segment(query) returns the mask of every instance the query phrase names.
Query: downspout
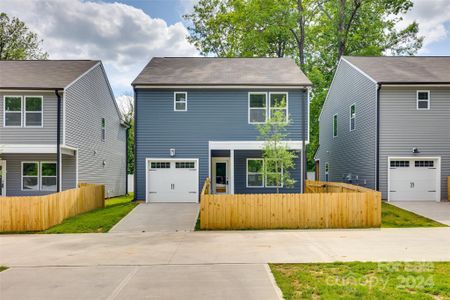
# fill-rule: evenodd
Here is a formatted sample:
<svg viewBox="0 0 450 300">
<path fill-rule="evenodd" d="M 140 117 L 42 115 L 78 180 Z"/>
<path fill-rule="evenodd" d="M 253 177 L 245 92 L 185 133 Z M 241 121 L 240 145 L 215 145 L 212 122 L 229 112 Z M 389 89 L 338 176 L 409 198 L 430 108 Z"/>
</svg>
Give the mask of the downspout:
<svg viewBox="0 0 450 300">
<path fill-rule="evenodd" d="M 133 175 L 134 194 L 133 201 L 137 201 L 137 187 L 138 189 L 137 182 L 137 150 L 136 152 L 137 146 L 137 120 L 138 122 L 137 114 L 138 110 L 137 109 L 137 94 L 136 89 L 133 85 L 134 101 L 134 129 L 133 127 L 134 133 L 134 143 L 133 147 L 134 157 L 134 177 Z M 147 166 L 145 166 L 144 168 L 145 172 L 147 170 Z"/>
<path fill-rule="evenodd" d="M 57 183 L 56 181 L 57 188 L 57 192 L 61 192 L 61 186 L 60 182 L 61 176 L 61 150 L 60 146 L 61 142 L 61 96 L 58 89 L 55 89 L 55 93 L 57 98 L 57 140 L 56 144 L 57 150 Z"/>
<path fill-rule="evenodd" d="M 379 162 L 380 158 L 379 156 L 380 142 L 379 144 L 380 138 L 380 96 L 381 84 L 378 84 L 377 90 L 376 113 L 376 190 L 379 191 L 379 173 L 380 169 Z"/>
</svg>

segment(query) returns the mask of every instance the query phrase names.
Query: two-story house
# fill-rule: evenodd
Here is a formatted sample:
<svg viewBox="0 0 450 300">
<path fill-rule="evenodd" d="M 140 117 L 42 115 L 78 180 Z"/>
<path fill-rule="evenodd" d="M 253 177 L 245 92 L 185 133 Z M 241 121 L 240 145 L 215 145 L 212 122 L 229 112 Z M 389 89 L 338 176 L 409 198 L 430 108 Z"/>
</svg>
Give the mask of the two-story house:
<svg viewBox="0 0 450 300">
<path fill-rule="evenodd" d="M 351 182 L 381 191 L 383 198 L 392 201 L 438 201 L 447 199 L 447 179 L 450 174 L 450 57 L 343 57 L 340 61 L 320 115 L 320 145 L 316 155 L 316 169 L 321 180 L 340 181 Z"/>
<path fill-rule="evenodd" d="M 280 187 L 280 192 L 301 192 L 303 183 L 301 156 L 304 146 L 308 141 L 308 93 L 311 83 L 300 70 L 293 60 L 284 58 L 153 58 L 132 83 L 135 93 L 136 125 L 135 140 L 136 160 L 135 193 L 136 199 L 151 202 L 198 202 L 199 192 L 207 176 L 211 178 L 211 193 L 276 193 L 276 187 L 263 174 L 264 163 L 261 152 L 264 141 L 257 138 L 259 134 L 256 125 L 267 122 L 275 109 L 279 109 L 289 116 L 287 146 L 298 153 L 295 169 L 290 171 L 296 182 L 293 188 Z"/>
<path fill-rule="evenodd" d="M 1 196 L 22 196 L 43 195 L 76 187 L 80 183 L 91 183 L 104 184 L 107 197 L 124 194 L 126 178 L 126 130 L 101 61 L 85 60 L 46 60 L 44 61 L 0 61 L 0 178 Z"/>
</svg>

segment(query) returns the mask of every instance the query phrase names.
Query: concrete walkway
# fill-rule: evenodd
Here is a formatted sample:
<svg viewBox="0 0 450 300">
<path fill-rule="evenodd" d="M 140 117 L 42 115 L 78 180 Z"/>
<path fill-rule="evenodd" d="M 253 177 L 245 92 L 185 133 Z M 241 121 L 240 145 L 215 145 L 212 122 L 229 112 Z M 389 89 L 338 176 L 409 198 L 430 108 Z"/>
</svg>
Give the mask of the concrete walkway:
<svg viewBox="0 0 450 300">
<path fill-rule="evenodd" d="M 413 201 L 399 201 L 395 202 L 388 202 L 400 208 L 407 210 L 436 221 L 450 226 L 450 202 L 433 202 L 429 201 L 425 202 Z"/>
<path fill-rule="evenodd" d="M 199 204 L 195 203 L 154 203 L 148 204 L 142 203 L 135 208 L 124 218 L 111 229 L 109 233 L 157 232 L 166 232 L 189 231 L 194 231 L 199 209 Z"/>
</svg>

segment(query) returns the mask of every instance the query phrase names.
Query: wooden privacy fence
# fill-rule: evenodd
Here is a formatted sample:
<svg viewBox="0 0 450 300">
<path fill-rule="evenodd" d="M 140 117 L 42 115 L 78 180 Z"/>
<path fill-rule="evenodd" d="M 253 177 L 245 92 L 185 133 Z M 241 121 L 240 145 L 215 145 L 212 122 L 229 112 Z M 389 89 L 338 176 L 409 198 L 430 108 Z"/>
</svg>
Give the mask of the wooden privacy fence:
<svg viewBox="0 0 450 300">
<path fill-rule="evenodd" d="M 17 231 L 35 231 L 44 230 L 62 222 L 66 218 L 95 209 L 104 207 L 104 185 L 80 184 L 79 188 L 72 189 L 57 193 L 41 196 L 2 197 L 0 197 L 0 232 Z"/>
<path fill-rule="evenodd" d="M 216 195 L 201 192 L 200 229 L 288 229 L 311 228 L 352 228 L 379 227 L 381 223 L 381 193 L 368 189 L 345 184 L 335 183 L 313 182 L 309 181 L 306 183 L 308 192 L 304 194 L 250 194 Z M 210 189 L 203 189 L 204 192 Z M 205 184 L 210 184 L 208 180 Z"/>
</svg>

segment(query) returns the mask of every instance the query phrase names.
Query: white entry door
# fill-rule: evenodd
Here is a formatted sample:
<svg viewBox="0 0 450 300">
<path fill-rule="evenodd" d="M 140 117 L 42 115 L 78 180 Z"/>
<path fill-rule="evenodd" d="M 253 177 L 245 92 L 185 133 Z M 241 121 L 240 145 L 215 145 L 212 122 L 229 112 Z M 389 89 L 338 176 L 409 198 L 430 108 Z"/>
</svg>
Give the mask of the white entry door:
<svg viewBox="0 0 450 300">
<path fill-rule="evenodd" d="M 389 165 L 390 170 L 389 199 L 391 201 L 439 201 L 440 197 L 440 180 L 438 172 L 439 168 L 439 159 L 428 159 L 416 158 L 414 159 L 391 159 Z"/>
<path fill-rule="evenodd" d="M 0 160 L 0 196 L 6 196 L 6 161 L 4 160 Z"/>
<path fill-rule="evenodd" d="M 229 177 L 230 171 L 229 172 L 230 164 L 230 158 L 226 157 L 212 157 L 212 193 L 217 194 L 225 194 L 230 193 Z"/>
<path fill-rule="evenodd" d="M 149 159 L 147 165 L 147 202 L 198 202 L 198 160 L 189 159 L 165 160 L 153 160 Z"/>
</svg>

